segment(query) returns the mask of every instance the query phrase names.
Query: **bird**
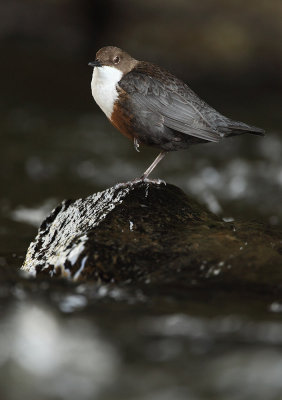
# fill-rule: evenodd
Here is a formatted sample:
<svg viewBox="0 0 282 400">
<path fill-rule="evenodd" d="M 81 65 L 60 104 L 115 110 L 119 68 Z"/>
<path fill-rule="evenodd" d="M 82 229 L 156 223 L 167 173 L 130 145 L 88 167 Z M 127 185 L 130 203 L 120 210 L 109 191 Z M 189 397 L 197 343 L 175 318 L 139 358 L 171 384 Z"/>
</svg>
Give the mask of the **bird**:
<svg viewBox="0 0 282 400">
<path fill-rule="evenodd" d="M 139 152 L 139 145 L 146 145 L 151 146 L 161 150 L 153 162 L 146 170 L 140 179 L 145 180 L 168 152 L 186 149 L 195 144 L 214 142 L 220 142 L 222 139 L 247 133 L 264 136 L 265 132 L 263 129 L 230 119 L 217 111 L 200 98 L 187 84 L 162 67 L 146 61 L 139 61 L 131 56 L 126 51 L 114 46 L 107 46 L 101 48 L 96 54 L 95 61 L 88 63 L 93 69 L 91 84 L 92 96 L 114 127 L 118 129 L 124 136 L 133 141 L 135 149 Z"/>
</svg>

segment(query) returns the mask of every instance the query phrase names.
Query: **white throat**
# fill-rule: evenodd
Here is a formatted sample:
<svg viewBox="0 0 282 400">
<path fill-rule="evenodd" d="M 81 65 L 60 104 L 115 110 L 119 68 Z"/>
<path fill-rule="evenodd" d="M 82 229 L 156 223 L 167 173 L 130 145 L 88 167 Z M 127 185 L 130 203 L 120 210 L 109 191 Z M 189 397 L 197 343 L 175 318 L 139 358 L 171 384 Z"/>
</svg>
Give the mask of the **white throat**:
<svg viewBox="0 0 282 400">
<path fill-rule="evenodd" d="M 118 93 L 116 87 L 123 75 L 121 71 L 114 67 L 106 66 L 100 67 L 95 67 L 93 72 L 91 84 L 91 88 L 93 97 L 96 102 L 106 115 L 109 119 L 113 111 L 114 104 L 118 97 Z"/>
</svg>

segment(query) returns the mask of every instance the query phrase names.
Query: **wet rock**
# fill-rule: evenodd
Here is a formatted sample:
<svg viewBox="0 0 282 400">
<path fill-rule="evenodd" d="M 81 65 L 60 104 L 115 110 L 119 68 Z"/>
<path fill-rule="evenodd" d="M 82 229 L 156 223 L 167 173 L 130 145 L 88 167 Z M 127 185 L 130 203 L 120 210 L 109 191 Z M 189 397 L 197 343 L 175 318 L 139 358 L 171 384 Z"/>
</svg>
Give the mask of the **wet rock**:
<svg viewBox="0 0 282 400">
<path fill-rule="evenodd" d="M 47 274 L 52 277 L 66 277 L 73 280 L 91 279 L 104 282 L 151 283 L 175 283 L 181 285 L 192 284 L 207 279 L 225 284 L 230 283 L 243 285 L 252 284 L 276 287 L 282 284 L 282 233 L 256 223 L 236 222 L 225 222 L 188 197 L 185 193 L 175 186 L 152 182 L 140 182 L 133 184 L 121 184 L 85 198 L 74 201 L 63 201 L 42 224 L 34 242 L 30 244 L 22 269 L 36 275 Z"/>
</svg>

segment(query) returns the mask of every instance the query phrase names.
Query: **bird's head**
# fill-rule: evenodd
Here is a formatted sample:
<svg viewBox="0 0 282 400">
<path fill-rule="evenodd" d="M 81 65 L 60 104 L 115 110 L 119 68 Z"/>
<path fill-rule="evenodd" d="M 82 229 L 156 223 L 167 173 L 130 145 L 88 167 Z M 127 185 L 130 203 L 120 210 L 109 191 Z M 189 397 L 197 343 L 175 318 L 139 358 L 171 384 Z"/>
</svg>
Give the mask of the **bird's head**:
<svg viewBox="0 0 282 400">
<path fill-rule="evenodd" d="M 114 68 L 122 72 L 123 75 L 131 71 L 138 62 L 137 60 L 136 60 L 127 53 L 121 49 L 117 47 L 111 46 L 107 46 L 100 49 L 96 54 L 95 61 L 89 63 L 88 65 L 97 68 L 109 67 Z"/>
</svg>

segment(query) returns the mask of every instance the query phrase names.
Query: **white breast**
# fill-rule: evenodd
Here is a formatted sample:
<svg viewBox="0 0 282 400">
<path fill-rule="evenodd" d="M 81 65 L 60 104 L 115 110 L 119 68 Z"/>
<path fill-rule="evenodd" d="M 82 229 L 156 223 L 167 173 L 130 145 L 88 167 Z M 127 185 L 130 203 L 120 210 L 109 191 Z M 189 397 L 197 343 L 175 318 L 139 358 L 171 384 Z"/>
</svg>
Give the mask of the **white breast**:
<svg viewBox="0 0 282 400">
<path fill-rule="evenodd" d="M 113 110 L 114 104 L 117 99 L 118 95 L 116 88 L 117 84 L 122 77 L 122 72 L 116 68 L 107 66 L 100 67 L 95 67 L 93 72 L 91 84 L 91 88 L 93 97 L 96 102 L 106 115 L 110 119 Z"/>
</svg>

